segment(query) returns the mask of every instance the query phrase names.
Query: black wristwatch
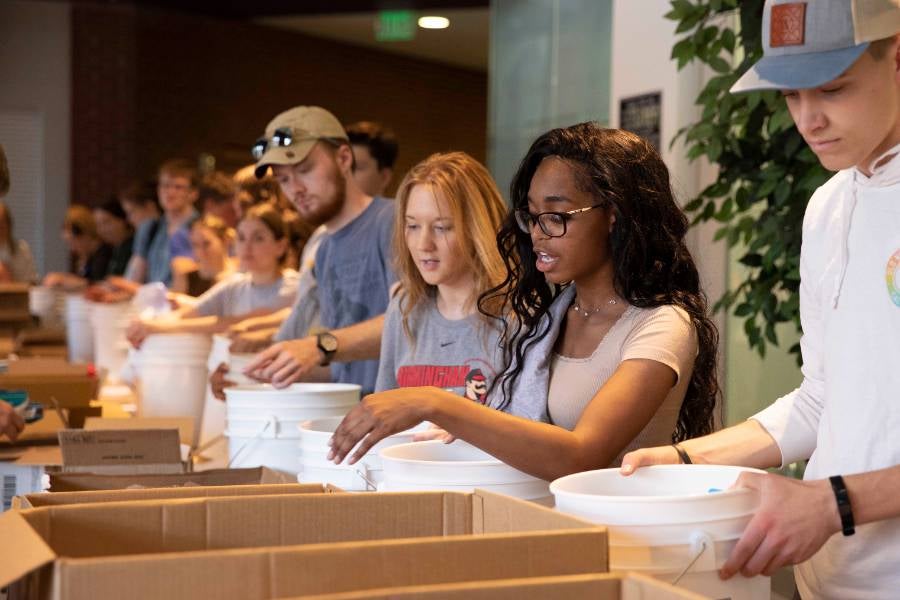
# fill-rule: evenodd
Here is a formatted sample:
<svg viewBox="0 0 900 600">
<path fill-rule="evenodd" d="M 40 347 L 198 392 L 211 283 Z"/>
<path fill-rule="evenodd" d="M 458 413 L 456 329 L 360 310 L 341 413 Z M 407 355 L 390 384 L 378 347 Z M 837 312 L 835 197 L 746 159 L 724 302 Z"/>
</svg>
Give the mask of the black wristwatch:
<svg viewBox="0 0 900 600">
<path fill-rule="evenodd" d="M 331 332 L 321 332 L 316 335 L 317 344 L 317 348 L 322 352 L 323 356 L 320 366 L 328 366 L 331 362 L 338 348 L 338 340 Z"/>
<path fill-rule="evenodd" d="M 842 531 L 844 536 L 852 536 L 855 532 L 855 524 L 848 492 L 843 478 L 839 475 L 829 478 L 837 503 L 839 514 L 841 521 Z"/>
</svg>

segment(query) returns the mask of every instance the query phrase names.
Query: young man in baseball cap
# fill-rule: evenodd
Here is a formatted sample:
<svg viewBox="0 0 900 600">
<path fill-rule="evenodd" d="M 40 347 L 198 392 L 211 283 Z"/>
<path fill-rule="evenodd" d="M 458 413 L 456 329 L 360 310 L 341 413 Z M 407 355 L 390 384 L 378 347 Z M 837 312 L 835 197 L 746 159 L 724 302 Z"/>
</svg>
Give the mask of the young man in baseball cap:
<svg viewBox="0 0 900 600">
<path fill-rule="evenodd" d="M 742 424 L 672 447 L 639 450 L 624 457 L 622 471 L 628 475 L 641 465 L 677 462 L 731 464 L 765 468 L 810 459 L 802 482 L 771 474 L 744 473 L 736 485 L 758 490 L 762 503 L 721 572 L 721 576 L 770 574 L 783 565 L 793 564 L 801 598 L 895 598 L 900 588 L 900 407 L 900 64 L 900 3 L 895 0 L 767 0 L 763 17 L 764 57 L 732 87 L 734 93 L 771 89 L 780 90 L 800 133 L 826 169 L 838 172 L 811 197 L 803 225 L 800 303 L 802 327 L 803 380 L 801 386 Z"/>
<path fill-rule="evenodd" d="M 391 238 L 393 226 L 393 203 L 384 198 L 368 196 L 353 179 L 354 158 L 349 139 L 340 122 L 328 110 L 313 106 L 299 106 L 277 115 L 266 127 L 265 135 L 253 146 L 257 177 L 264 177 L 270 167 L 281 189 L 305 220 L 315 226 L 322 225 L 327 230 L 316 252 L 314 274 L 318 287 L 319 317 L 325 331 L 313 336 L 277 343 L 261 353 L 247 368 L 247 372 L 283 387 L 308 375 L 317 366 L 330 366 L 333 381 L 360 384 L 364 394 L 373 391 L 377 372 L 381 333 L 390 290 L 396 280 L 391 267 Z"/>
</svg>

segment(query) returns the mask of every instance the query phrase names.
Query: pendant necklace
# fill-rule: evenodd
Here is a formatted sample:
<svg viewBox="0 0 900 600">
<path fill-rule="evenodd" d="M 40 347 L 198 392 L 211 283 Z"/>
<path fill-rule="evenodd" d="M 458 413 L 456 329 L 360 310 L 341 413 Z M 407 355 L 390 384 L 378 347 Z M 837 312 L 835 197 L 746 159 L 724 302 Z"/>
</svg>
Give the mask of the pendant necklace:
<svg viewBox="0 0 900 600">
<path fill-rule="evenodd" d="M 585 318 L 587 318 L 603 309 L 604 306 L 609 305 L 615 305 L 619 302 L 615 298 L 611 298 L 596 308 L 589 310 L 582 308 L 576 295 L 571 308 L 576 312 L 576 313 Z"/>
</svg>

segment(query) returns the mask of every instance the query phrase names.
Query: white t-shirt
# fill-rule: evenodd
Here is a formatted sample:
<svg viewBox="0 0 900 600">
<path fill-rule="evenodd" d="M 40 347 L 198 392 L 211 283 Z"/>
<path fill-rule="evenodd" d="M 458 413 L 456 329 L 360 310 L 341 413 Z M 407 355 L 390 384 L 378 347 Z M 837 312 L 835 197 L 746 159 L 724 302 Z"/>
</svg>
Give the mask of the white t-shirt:
<svg viewBox="0 0 900 600">
<path fill-rule="evenodd" d="M 896 157 L 869 179 L 854 169 L 839 172 L 813 195 L 805 214 L 801 260 L 800 310 L 804 335 L 801 342 L 804 365 L 801 386 L 753 417 L 776 439 L 785 464 L 811 457 L 804 478 L 818 479 L 882 469 L 900 464 L 900 160 Z M 812 559 L 794 568 L 799 591 L 804 598 L 886 599 L 900 596 L 900 518 L 857 526 L 855 536 L 833 535 Z"/>
<path fill-rule="evenodd" d="M 669 444 L 692 373 L 698 347 L 696 331 L 687 313 L 681 308 L 669 305 L 646 309 L 630 305 L 606 334 L 589 358 L 572 358 L 554 354 L 551 360 L 551 371 L 548 399 L 548 408 L 551 422 L 570 431 L 574 429 L 587 406 L 624 360 L 635 359 L 651 359 L 668 366 L 676 373 L 677 381 L 649 423 L 619 455 L 611 466 L 618 466 L 625 453 L 637 448 Z"/>
</svg>

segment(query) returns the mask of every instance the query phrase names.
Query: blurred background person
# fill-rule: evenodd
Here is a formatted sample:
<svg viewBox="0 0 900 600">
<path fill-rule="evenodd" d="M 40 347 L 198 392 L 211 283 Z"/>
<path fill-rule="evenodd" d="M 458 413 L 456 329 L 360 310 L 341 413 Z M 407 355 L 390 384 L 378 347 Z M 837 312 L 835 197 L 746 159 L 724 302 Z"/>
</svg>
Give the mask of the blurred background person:
<svg viewBox="0 0 900 600">
<path fill-rule="evenodd" d="M 173 277 L 172 292 L 183 294 L 194 297 L 200 296 L 216 284 L 236 271 L 236 261 L 229 257 L 229 250 L 235 239 L 235 230 L 218 217 L 208 214 L 195 221 L 191 226 L 189 237 L 193 253 L 193 260 L 186 260 L 177 256 L 172 263 Z"/>
<path fill-rule="evenodd" d="M 359 187 L 367 194 L 371 196 L 384 196 L 393 177 L 393 169 L 398 153 L 398 144 L 394 133 L 377 122 L 361 121 L 346 126 L 346 130 L 353 151 L 355 162 L 353 177 Z"/>
<path fill-rule="evenodd" d="M 68 246 L 70 255 L 70 272 L 51 272 L 44 277 L 43 286 L 63 288 L 68 291 L 78 291 L 84 289 L 91 283 L 101 281 L 106 277 L 112 252 L 112 248 L 101 240 L 97 232 L 95 221 L 91 210 L 82 205 L 71 205 L 67 211 L 62 232 L 62 238 Z"/>
<path fill-rule="evenodd" d="M 37 279 L 37 273 L 33 257 L 30 248 L 25 240 L 15 238 L 13 231 L 13 219 L 9 208 L 2 199 L 8 194 L 11 183 L 7 159 L 2 145 L 0 145 L 0 282 L 19 282 L 34 283 Z"/>
</svg>

